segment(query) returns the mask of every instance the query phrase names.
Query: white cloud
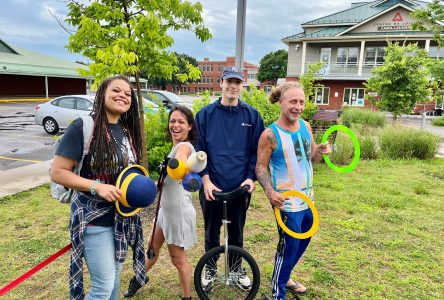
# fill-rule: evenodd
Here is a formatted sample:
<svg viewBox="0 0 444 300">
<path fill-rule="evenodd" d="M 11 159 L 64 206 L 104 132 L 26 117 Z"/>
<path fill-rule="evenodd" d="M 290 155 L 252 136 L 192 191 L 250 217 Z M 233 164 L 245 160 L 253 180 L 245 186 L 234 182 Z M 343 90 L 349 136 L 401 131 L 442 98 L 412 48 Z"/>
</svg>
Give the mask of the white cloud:
<svg viewBox="0 0 444 300">
<path fill-rule="evenodd" d="M 316 0 L 306 1 L 284 0 L 275 1 L 265 0 L 248 0 L 247 6 L 245 59 L 256 64 L 268 52 L 287 48 L 280 39 L 303 31 L 299 24 L 349 8 L 352 0 Z M 70 54 L 63 47 L 68 43 L 68 35 L 58 24 L 48 11 L 48 8 L 63 21 L 67 15 L 66 1 L 54 0 L 35 1 L 31 0 L 15 0 L 13 1 L 2 1 L 2 7 L 0 11 L 0 38 L 13 45 L 24 48 L 30 47 L 40 52 L 57 56 L 61 58 L 72 60 L 74 56 Z M 172 33 L 175 40 L 173 50 L 178 52 L 186 53 L 199 59 L 207 57 L 211 60 L 225 60 L 226 56 L 235 56 L 237 6 L 237 0 L 199 0 L 203 7 L 204 24 L 209 28 L 214 38 L 202 44 L 192 33 L 180 31 Z"/>
</svg>

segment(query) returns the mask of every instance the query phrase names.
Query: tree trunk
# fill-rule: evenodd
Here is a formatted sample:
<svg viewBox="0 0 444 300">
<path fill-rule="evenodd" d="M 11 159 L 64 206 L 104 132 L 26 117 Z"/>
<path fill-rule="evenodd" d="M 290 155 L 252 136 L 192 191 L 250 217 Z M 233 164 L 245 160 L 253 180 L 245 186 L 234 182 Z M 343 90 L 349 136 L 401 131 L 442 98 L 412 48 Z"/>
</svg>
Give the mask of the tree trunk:
<svg viewBox="0 0 444 300">
<path fill-rule="evenodd" d="M 140 128 L 141 132 L 140 133 L 142 137 L 142 152 L 141 165 L 144 167 L 148 170 L 148 159 L 147 142 L 147 138 L 145 128 L 144 118 L 145 118 L 144 110 L 143 99 L 140 86 L 140 76 L 139 72 L 136 72 L 135 76 L 137 92 L 138 103 L 140 122 Z"/>
</svg>

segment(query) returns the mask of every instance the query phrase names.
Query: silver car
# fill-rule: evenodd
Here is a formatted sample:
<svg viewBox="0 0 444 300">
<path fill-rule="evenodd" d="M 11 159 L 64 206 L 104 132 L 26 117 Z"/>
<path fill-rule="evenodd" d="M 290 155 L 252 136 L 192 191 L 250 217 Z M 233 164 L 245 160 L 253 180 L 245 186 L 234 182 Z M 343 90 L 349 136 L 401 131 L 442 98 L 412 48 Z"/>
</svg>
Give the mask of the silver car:
<svg viewBox="0 0 444 300">
<path fill-rule="evenodd" d="M 72 121 L 82 116 L 90 114 L 93 108 L 94 96 L 86 95 L 68 95 L 59 97 L 44 103 L 40 104 L 35 107 L 35 116 L 34 116 L 36 124 L 43 126 L 45 131 L 50 134 L 56 134 L 61 129 L 66 129 Z"/>
<path fill-rule="evenodd" d="M 188 102 L 183 99 L 179 96 L 173 93 L 167 91 L 159 90 L 152 90 L 142 89 L 142 93 L 143 97 L 145 97 L 154 102 L 161 102 L 167 109 L 168 110 L 172 108 L 174 106 L 183 106 L 187 107 L 192 110 L 193 110 L 193 104 L 190 102 Z"/>
</svg>

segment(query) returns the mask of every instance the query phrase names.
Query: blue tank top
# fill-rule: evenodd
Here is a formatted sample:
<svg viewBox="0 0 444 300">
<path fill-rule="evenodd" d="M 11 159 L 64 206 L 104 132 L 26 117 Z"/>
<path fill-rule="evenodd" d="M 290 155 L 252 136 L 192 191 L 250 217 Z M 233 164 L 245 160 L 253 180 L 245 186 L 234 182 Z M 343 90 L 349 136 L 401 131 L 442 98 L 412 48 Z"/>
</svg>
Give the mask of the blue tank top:
<svg viewBox="0 0 444 300">
<path fill-rule="evenodd" d="M 302 192 L 314 202 L 313 183 L 313 177 L 311 145 L 312 145 L 310 132 L 308 130 L 303 119 L 298 120 L 300 126 L 298 131 L 294 132 L 287 131 L 279 126 L 274 122 L 269 127 L 273 132 L 277 140 L 277 146 L 271 156 L 269 166 L 272 183 L 275 190 L 281 193 L 290 190 L 294 190 Z M 290 197 L 284 204 L 283 211 L 292 212 L 305 210 L 309 207 L 303 200 L 296 197 Z"/>
</svg>

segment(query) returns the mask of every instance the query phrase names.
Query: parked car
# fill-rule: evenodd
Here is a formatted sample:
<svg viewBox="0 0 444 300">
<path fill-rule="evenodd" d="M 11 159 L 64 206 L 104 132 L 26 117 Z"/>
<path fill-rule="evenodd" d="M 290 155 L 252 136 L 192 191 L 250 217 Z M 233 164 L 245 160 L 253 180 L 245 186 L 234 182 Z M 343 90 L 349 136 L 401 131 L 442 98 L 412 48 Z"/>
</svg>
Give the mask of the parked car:
<svg viewBox="0 0 444 300">
<path fill-rule="evenodd" d="M 160 90 L 156 90 L 142 89 L 142 95 L 152 101 L 157 103 L 160 101 L 168 110 L 170 109 L 174 106 L 183 106 L 187 107 L 192 110 L 193 108 L 193 104 L 184 100 L 179 96 L 173 93 L 166 91 Z"/>
<path fill-rule="evenodd" d="M 94 96 L 86 95 L 68 95 L 66 96 L 62 96 L 38 105 L 35 108 L 35 116 L 34 116 L 36 124 L 42 125 L 45 131 L 50 134 L 56 134 L 61 129 L 67 128 L 72 121 L 82 116 L 90 114 L 93 108 Z"/>
<path fill-rule="evenodd" d="M 144 112 L 147 113 L 154 113 L 158 111 L 159 109 L 159 108 L 158 104 L 154 103 L 154 102 L 149 100 L 146 98 L 144 98 Z"/>
</svg>

